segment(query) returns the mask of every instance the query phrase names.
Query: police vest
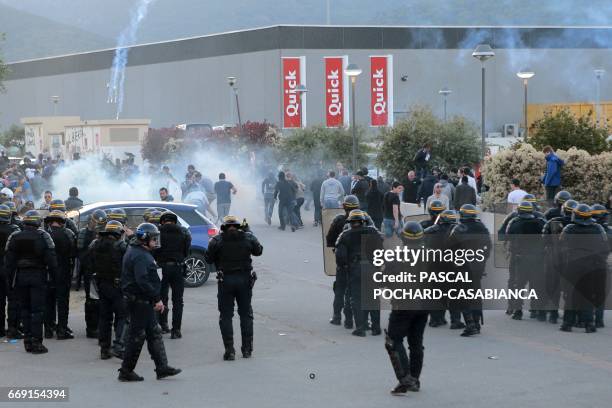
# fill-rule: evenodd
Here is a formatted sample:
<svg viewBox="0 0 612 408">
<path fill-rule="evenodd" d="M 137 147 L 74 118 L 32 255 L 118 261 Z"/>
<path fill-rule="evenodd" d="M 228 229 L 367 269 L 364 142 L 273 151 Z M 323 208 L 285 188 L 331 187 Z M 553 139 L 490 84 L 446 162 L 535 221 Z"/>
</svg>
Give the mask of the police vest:
<svg viewBox="0 0 612 408">
<path fill-rule="evenodd" d="M 4 260 L 6 245 L 7 240 L 12 233 L 19 231 L 18 227 L 12 224 L 6 223 L 2 223 L 0 226 L 0 265 L 4 265 Z"/>
<path fill-rule="evenodd" d="M 252 245 L 245 233 L 240 231 L 234 236 L 229 236 L 225 233 L 222 233 L 221 240 L 221 246 L 219 254 L 219 268 L 225 273 L 251 272 L 251 253 Z"/>
<path fill-rule="evenodd" d="M 98 279 L 109 280 L 120 279 L 122 267 L 122 262 L 124 251 L 121 246 L 125 246 L 125 243 L 121 241 L 116 241 L 108 237 L 101 237 L 94 242 L 90 251 L 92 270 Z"/>
<path fill-rule="evenodd" d="M 155 256 L 158 262 L 183 262 L 187 254 L 188 249 L 186 240 L 188 239 L 187 233 L 183 227 L 173 224 L 165 224 L 159 227 L 160 235 L 161 248 L 156 252 Z"/>
<path fill-rule="evenodd" d="M 48 234 L 39 229 L 30 229 L 28 228 L 12 236 L 13 247 L 15 250 L 15 257 L 17 261 L 17 267 L 23 269 L 41 269 L 45 267 L 45 251 L 47 246 L 53 247 L 53 244 Z M 50 241 L 45 245 L 46 240 Z"/>
</svg>

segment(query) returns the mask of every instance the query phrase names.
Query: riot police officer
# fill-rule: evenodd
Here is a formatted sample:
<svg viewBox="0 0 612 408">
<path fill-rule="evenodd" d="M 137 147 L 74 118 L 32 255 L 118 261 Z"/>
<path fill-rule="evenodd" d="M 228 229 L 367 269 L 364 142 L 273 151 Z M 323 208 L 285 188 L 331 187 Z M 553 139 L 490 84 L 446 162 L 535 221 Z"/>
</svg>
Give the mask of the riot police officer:
<svg viewBox="0 0 612 408">
<path fill-rule="evenodd" d="M 123 356 L 124 346 L 121 339 L 126 317 L 126 311 L 120 285 L 121 274 L 123 257 L 127 249 L 127 242 L 122 239 L 123 227 L 121 223 L 115 220 L 109 220 L 106 225 L 104 230 L 98 233 L 99 237 L 90 244 L 88 261 L 92 276 L 96 283 L 99 296 L 99 305 L 100 313 L 98 333 L 99 344 L 101 349 L 100 353 L 101 359 L 111 359 L 111 345 L 113 321 L 115 317 L 115 340 L 113 344 L 113 355 L 120 357 Z"/>
<path fill-rule="evenodd" d="M 8 206 L 11 211 L 12 214 L 11 219 L 11 224 L 15 225 L 21 229 L 23 229 L 23 224 L 21 219 L 19 216 L 17 208 L 14 202 L 12 201 L 7 201 L 3 203 L 4 205 Z"/>
<path fill-rule="evenodd" d="M 603 205 L 599 204 L 594 204 L 591 209 L 592 217 L 595 221 L 597 223 L 603 227 L 606 233 L 610 250 L 612 253 L 612 228 L 608 224 L 608 219 L 609 213 L 607 209 Z M 601 305 L 595 309 L 595 328 L 604 328 L 604 313 L 605 305 Z M 606 293 L 608 293 L 610 285 L 609 278 L 606 273 Z"/>
<path fill-rule="evenodd" d="M 492 247 L 491 238 L 488 229 L 478 218 L 479 212 L 477 208 L 471 204 L 464 204 L 460 209 L 460 223 L 454 227 L 449 236 L 449 244 L 452 249 L 475 250 L 483 250 L 484 262 L 474 262 L 466 264 L 469 277 L 472 282 L 470 284 L 472 289 L 481 289 L 481 280 L 485 273 L 485 267 L 486 261 L 490 255 Z M 461 336 L 468 337 L 480 333 L 480 325 L 482 321 L 482 305 L 480 301 L 474 300 L 464 306 L 463 315 L 466 327 Z"/>
<path fill-rule="evenodd" d="M 340 270 L 337 266 L 336 271 L 336 278 L 333 287 L 334 294 L 333 307 L 333 315 L 329 322 L 334 325 L 341 325 L 341 313 L 344 309 L 345 320 L 344 327 L 348 329 L 353 329 L 353 315 L 350 304 L 350 295 L 348 286 L 348 276 L 344 270 Z M 359 201 L 357 197 L 353 195 L 348 195 L 344 197 L 342 205 L 345 212 L 344 214 L 339 214 L 335 216 L 326 235 L 326 247 L 335 248 L 336 243 L 345 226 L 350 211 L 359 208 Z"/>
<path fill-rule="evenodd" d="M 24 329 L 24 346 L 26 351 L 35 354 L 41 354 L 49 351 L 43 344 L 43 319 L 47 278 L 47 273 L 54 277 L 57 272 L 57 262 L 53 242 L 48 233 L 40 229 L 42 219 L 37 211 L 31 210 L 25 213 L 23 221 L 24 229 L 11 235 L 8 240 L 6 247 L 5 265 L 10 278 L 17 290 L 21 312 L 21 319 Z"/>
<path fill-rule="evenodd" d="M 443 250 L 447 248 L 447 241 L 451 231 L 457 223 L 459 218 L 457 212 L 453 210 L 444 210 L 438 217 L 436 224 L 431 226 L 424 230 L 425 244 L 427 248 Z M 451 324 L 450 328 L 454 330 L 465 328 L 465 324 L 461 321 L 461 312 L 455 308 L 453 303 L 446 302 L 436 309 L 431 311 L 430 323 L 430 327 L 436 327 L 447 324 L 444 316 L 446 307 L 450 311 Z M 442 262 L 437 262 L 429 266 L 429 271 L 452 271 L 455 267 L 454 263 Z M 423 222 L 419 223 L 422 227 Z"/>
<path fill-rule="evenodd" d="M 10 235 L 21 230 L 18 227 L 10 223 L 11 219 L 11 211 L 9 207 L 4 205 L 0 205 L 0 337 L 6 336 L 12 339 L 18 339 L 22 338 L 21 334 L 18 329 L 19 323 L 19 307 L 17 301 L 16 291 L 11 288 L 12 284 L 9 280 L 9 277 L 4 263 L 6 243 Z M 5 320 L 8 325 L 5 332 Z"/>
<path fill-rule="evenodd" d="M 562 216 L 553 218 L 546 222 L 542 231 L 542 235 L 545 251 L 545 278 L 546 294 L 549 301 L 545 308 L 549 313 L 548 321 L 553 324 L 557 324 L 558 320 L 558 311 L 561 292 L 561 280 L 560 278 L 563 274 L 564 265 L 562 261 L 563 253 L 559 241 L 560 234 L 565 226 L 571 224 L 572 220 L 573 209 L 577 207 L 578 203 L 575 200 L 569 199 L 562 204 Z"/>
<path fill-rule="evenodd" d="M 148 218 L 148 222 L 158 227 L 160 226 L 160 221 L 162 213 L 162 212 L 158 210 L 154 210 L 150 212 Z"/>
<path fill-rule="evenodd" d="M 152 207 L 144 210 L 143 215 L 143 219 L 145 223 L 148 223 L 151 212 L 156 211 L 157 211 L 157 209 Z"/>
<path fill-rule="evenodd" d="M 64 201 L 60 199 L 55 199 L 57 200 L 52 200 L 49 204 L 49 211 L 52 211 L 56 210 L 61 212 L 66 213 L 66 207 Z M 79 231 L 77 226 L 75 222 L 71 218 L 65 217 L 65 227 L 72 231 L 75 237 L 77 236 Z"/>
<path fill-rule="evenodd" d="M 45 218 L 46 229 L 54 243 L 58 266 L 57 273 L 53 280 L 49 281 L 47 292 L 47 299 L 45 313 L 45 338 L 52 338 L 54 329 L 56 330 L 57 340 L 73 339 L 72 331 L 68 327 L 69 305 L 69 301 L 72 273 L 74 262 L 76 255 L 76 241 L 75 236 L 71 229 L 65 227 L 66 218 L 63 212 L 59 210 L 52 210 Z M 55 325 L 56 317 L 57 312 L 57 326 Z"/>
<path fill-rule="evenodd" d="M 500 227 L 498 231 L 498 241 L 506 241 L 506 234 L 507 228 L 510 222 L 517 217 L 518 217 L 519 213 L 518 209 L 517 209 L 506 216 Z M 535 218 L 544 218 L 545 216 L 539 210 L 536 197 L 531 194 L 526 194 L 521 201 L 525 201 L 531 203 L 533 207 L 533 214 Z"/>
<path fill-rule="evenodd" d="M 402 308 L 397 301 L 392 301 L 392 308 L 389 318 L 388 328 L 385 332 L 385 347 L 389 355 L 393 369 L 399 382 L 391 391 L 392 394 L 398 394 L 410 391 L 417 392 L 420 388 L 420 376 L 422 369 L 424 357 L 423 336 L 427 323 L 428 313 L 426 309 L 415 304 L 410 307 Z M 424 233 L 420 223 L 412 220 L 404 224 L 401 235 L 402 244 L 409 248 L 420 249 L 423 243 Z M 404 271 L 404 264 L 393 262 L 387 265 L 390 274 Z M 418 261 L 414 270 L 421 271 L 426 266 Z M 407 338 L 410 354 L 408 355 L 404 346 L 404 338 Z"/>
<path fill-rule="evenodd" d="M 107 220 L 107 214 L 102 210 L 96 210 L 90 215 L 88 223 L 85 227 L 80 230 L 77 239 L 77 250 L 80 267 L 78 280 L 80 281 L 82 275 L 84 284 L 86 297 L 85 306 L 86 337 L 98 339 L 99 309 L 98 299 L 93 299 L 90 295 L 91 274 L 90 263 L 88 258 L 90 244 L 96 237 L 98 232 L 102 231 L 105 227 Z"/>
<path fill-rule="evenodd" d="M 184 278 L 185 264 L 185 260 L 189 253 L 191 245 L 191 235 L 188 229 L 182 226 L 178 225 L 178 218 L 176 214 L 170 211 L 165 211 L 160 217 L 160 225 L 159 229 L 161 238 L 161 248 L 155 251 L 155 257 L 158 264 L 162 269 L 161 294 L 162 301 L 165 307 L 163 312 L 159 316 L 160 325 L 163 333 L 171 332 L 171 339 L 177 339 L 182 337 L 181 328 L 183 309 Z M 172 289 L 172 330 L 170 331 L 168 325 L 168 320 L 169 306 L 168 297 L 169 289 Z"/>
<path fill-rule="evenodd" d="M 349 228 L 338 237 L 335 254 L 337 267 L 348 276 L 350 291 L 351 306 L 355 322 L 355 329 L 351 334 L 364 338 L 367 325 L 367 315 L 362 306 L 362 275 L 366 276 L 374 272 L 371 259 L 363 259 L 363 255 L 370 258 L 374 250 L 382 249 L 383 237 L 375 227 L 367 225 L 367 214 L 359 209 L 350 211 L 347 221 Z M 377 335 L 381 333 L 380 326 L 380 310 L 366 311 L 372 317 L 372 335 Z"/>
<path fill-rule="evenodd" d="M 182 370 L 169 366 L 161 332 L 155 316 L 155 312 L 163 312 L 164 306 L 161 300 L 160 291 L 161 283 L 157 271 L 157 266 L 151 252 L 159 248 L 159 231 L 155 225 L 148 223 L 143 223 L 138 226 L 135 234 L 136 238 L 134 242 L 130 244 L 123 258 L 121 278 L 121 286 L 130 318 L 130 323 L 123 361 L 119 373 L 118 380 L 127 382 L 142 381 L 142 377 L 133 372 L 146 339 L 147 347 L 156 367 L 156 375 L 158 379 L 179 374 Z"/>
<path fill-rule="evenodd" d="M 432 200 L 428 209 L 429 214 L 431 219 L 427 220 L 422 220 L 420 223 L 423 229 L 424 230 L 434 225 L 440 213 L 447 209 L 446 208 L 442 201 L 438 200 Z"/>
<path fill-rule="evenodd" d="M 121 223 L 123 228 L 123 239 L 127 241 L 128 245 L 134 238 L 134 232 L 129 228 L 127 224 L 128 220 L 127 214 L 123 208 L 113 208 L 108 211 L 107 217 L 108 221 L 113 220 L 117 221 Z"/>
<path fill-rule="evenodd" d="M 241 224 L 235 216 L 224 216 L 221 233 L 210 240 L 205 256 L 207 262 L 216 265 L 218 271 L 217 275 L 218 283 L 218 306 L 220 314 L 219 324 L 225 349 L 223 360 L 235 360 L 235 353 L 233 342 L 233 329 L 232 320 L 234 309 L 234 300 L 237 304 L 240 321 L 242 344 L 241 350 L 244 358 L 250 358 L 253 348 L 253 311 L 251 306 L 252 290 L 257 276 L 252 270 L 252 256 L 260 256 L 263 251 L 263 247 L 252 233 L 242 230 Z"/>
<path fill-rule="evenodd" d="M 568 191 L 562 190 L 555 195 L 554 200 L 555 207 L 548 209 L 544 215 L 547 222 L 548 221 L 557 217 L 561 217 L 563 214 L 562 207 L 565 202 L 572 199 L 571 195 Z"/>
<path fill-rule="evenodd" d="M 524 289 L 527 284 L 538 293 L 544 291 L 544 270 L 539 267 L 543 248 L 541 237 L 541 233 L 545 223 L 544 219 L 534 216 L 534 205 L 528 201 L 522 201 L 517 208 L 518 216 L 509 223 L 506 233 L 506 238 L 509 243 L 510 261 L 510 270 L 514 272 L 510 277 L 508 284 L 508 289 Z M 522 310 L 522 298 L 510 301 L 508 309 L 513 311 L 512 318 L 516 320 L 521 320 L 523 315 Z M 546 321 L 546 312 L 540 307 L 532 306 L 532 310 L 540 310 L 538 318 L 542 321 Z"/>
<path fill-rule="evenodd" d="M 608 245 L 606 233 L 602 226 L 593 221 L 591 209 L 587 204 L 580 204 L 573 210 L 572 223 L 564 227 L 559 240 L 561 245 L 565 267 L 563 273 L 568 286 L 564 290 L 564 296 L 565 304 L 563 320 L 560 330 L 570 332 L 573 324 L 578 317 L 584 324 L 586 334 L 596 332 L 596 328 L 593 322 L 593 315 L 596 307 L 603 305 L 605 298 L 605 284 L 607 264 L 607 258 L 610 250 Z"/>
</svg>

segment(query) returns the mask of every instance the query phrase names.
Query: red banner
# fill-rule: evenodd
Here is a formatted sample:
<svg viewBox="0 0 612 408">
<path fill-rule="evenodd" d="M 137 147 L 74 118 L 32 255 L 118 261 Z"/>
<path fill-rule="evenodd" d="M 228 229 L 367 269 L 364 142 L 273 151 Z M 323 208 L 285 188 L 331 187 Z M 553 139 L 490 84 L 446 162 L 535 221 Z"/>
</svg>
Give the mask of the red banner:
<svg viewBox="0 0 612 408">
<path fill-rule="evenodd" d="M 282 88 L 283 96 L 283 128 L 301 128 L 303 123 L 302 118 L 303 113 L 302 101 L 300 101 L 300 96 L 296 91 L 297 86 L 304 83 L 303 67 L 304 65 L 304 57 L 284 57 L 282 60 L 282 78 L 283 84 Z M 305 100 L 305 94 L 302 99 Z"/>
<path fill-rule="evenodd" d="M 347 59 L 347 57 L 325 57 L 325 96 L 326 118 L 326 126 L 332 128 L 337 127 L 341 127 L 348 124 L 348 104 L 345 95 L 345 76 L 344 71 Z"/>
<path fill-rule="evenodd" d="M 371 69 L 370 73 L 371 85 L 371 126 L 393 126 L 393 118 L 392 77 L 392 57 L 390 56 L 371 56 Z"/>
</svg>

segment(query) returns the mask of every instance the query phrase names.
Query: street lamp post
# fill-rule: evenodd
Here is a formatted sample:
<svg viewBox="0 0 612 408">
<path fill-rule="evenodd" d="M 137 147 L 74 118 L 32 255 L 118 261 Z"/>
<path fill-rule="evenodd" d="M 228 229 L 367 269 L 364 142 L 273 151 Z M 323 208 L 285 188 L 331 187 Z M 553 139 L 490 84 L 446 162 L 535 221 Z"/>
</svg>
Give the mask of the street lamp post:
<svg viewBox="0 0 612 408">
<path fill-rule="evenodd" d="M 447 87 L 443 87 L 442 89 L 438 91 L 439 94 L 443 96 L 444 120 L 446 123 L 447 119 L 447 97 L 453 92 Z"/>
<path fill-rule="evenodd" d="M 238 89 L 236 85 L 237 81 L 237 77 L 229 76 L 231 77 L 227 77 L 228 84 L 233 91 L 235 99 L 239 129 L 240 134 L 242 134 L 242 124 L 240 110 L 238 91 Z"/>
<path fill-rule="evenodd" d="M 535 73 L 528 69 L 523 69 L 516 74 L 518 78 L 523 79 L 524 91 L 524 139 L 526 140 L 528 136 L 528 80 L 534 77 Z"/>
<path fill-rule="evenodd" d="M 301 121 L 300 126 L 303 127 L 306 122 L 305 113 L 303 109 L 303 97 L 306 92 L 308 92 L 308 90 L 305 85 L 301 84 L 296 87 L 295 91 L 299 96 L 300 105 L 300 109 L 301 115 L 300 114 Z"/>
<path fill-rule="evenodd" d="M 596 108 L 596 123 L 598 124 L 600 123 L 605 126 L 605 123 L 602 122 L 602 116 L 601 101 L 600 90 L 601 80 L 605 73 L 605 71 L 602 67 L 594 70 L 597 82 L 596 93 L 596 101 L 597 105 Z"/>
<path fill-rule="evenodd" d="M 346 68 L 344 72 L 351 80 L 351 107 L 352 119 L 351 123 L 352 133 L 352 168 L 354 172 L 357 168 L 357 146 L 356 127 L 355 94 L 355 90 L 356 78 L 363 72 L 356 64 L 350 63 Z"/>
<path fill-rule="evenodd" d="M 51 96 L 50 98 L 53 104 L 53 115 L 56 116 L 57 114 L 57 106 L 59 102 L 60 98 L 60 96 Z"/>
<path fill-rule="evenodd" d="M 481 138 L 482 148 L 481 157 L 484 161 L 485 149 L 486 151 L 485 132 L 485 72 L 485 62 L 495 56 L 493 49 L 487 44 L 479 44 L 473 52 L 472 56 L 477 59 L 481 62 L 481 88 L 482 92 L 481 111 Z"/>
</svg>

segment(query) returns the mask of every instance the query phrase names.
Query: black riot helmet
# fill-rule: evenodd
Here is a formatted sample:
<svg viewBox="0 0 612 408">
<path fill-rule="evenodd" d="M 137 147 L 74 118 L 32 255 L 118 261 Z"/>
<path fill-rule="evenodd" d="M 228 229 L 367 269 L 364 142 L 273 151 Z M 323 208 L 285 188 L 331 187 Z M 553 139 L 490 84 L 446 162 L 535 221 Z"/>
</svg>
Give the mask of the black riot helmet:
<svg viewBox="0 0 612 408">
<path fill-rule="evenodd" d="M 177 215 L 173 212 L 168 210 L 163 212 L 160 217 L 160 224 L 163 224 L 167 222 L 171 222 L 175 224 L 179 223 L 178 222 L 178 218 Z"/>
<path fill-rule="evenodd" d="M 127 215 L 125 211 L 121 208 L 111 208 L 107 215 L 108 220 L 114 220 L 119 222 L 124 225 L 127 223 Z"/>
<path fill-rule="evenodd" d="M 148 208 L 144 210 L 143 216 L 143 220 L 147 223 L 149 222 L 149 217 L 151 213 L 152 212 L 157 210 L 154 208 Z"/>
<path fill-rule="evenodd" d="M 432 200 L 429 206 L 428 211 L 431 217 L 434 217 L 438 215 L 445 210 L 447 209 L 441 200 Z"/>
<path fill-rule="evenodd" d="M 465 204 L 463 205 L 462 205 L 459 211 L 461 221 L 469 220 L 473 220 L 478 218 L 479 211 L 478 211 L 477 207 L 471 204 Z"/>
<path fill-rule="evenodd" d="M 578 202 L 572 199 L 565 201 L 562 206 L 562 211 L 564 215 L 569 217 L 573 214 L 573 210 L 578 206 Z"/>
<path fill-rule="evenodd" d="M 607 222 L 607 218 L 609 214 L 608 210 L 602 205 L 600 204 L 594 204 L 591 208 L 592 218 L 599 224 L 604 224 Z"/>
<path fill-rule="evenodd" d="M 155 225 L 159 225 L 160 224 L 160 220 L 162 213 L 161 211 L 155 210 L 150 212 L 148 219 L 148 222 Z"/>
<path fill-rule="evenodd" d="M 415 221 L 410 221 L 405 223 L 402 229 L 401 236 L 402 241 L 405 243 L 412 241 L 413 242 L 418 240 L 422 240 L 424 235 L 423 229 L 420 223 Z"/>
<path fill-rule="evenodd" d="M 16 205 L 13 201 L 7 201 L 2 204 L 5 205 L 10 209 L 13 216 L 18 215 L 18 213 Z"/>
<path fill-rule="evenodd" d="M 141 223 L 137 228 L 135 235 L 137 240 L 144 245 L 148 245 L 153 241 L 153 248 L 160 248 L 160 234 L 158 228 L 154 224 L 148 223 Z"/>
<path fill-rule="evenodd" d="M 57 210 L 66 212 L 66 207 L 64 201 L 60 199 L 53 199 L 49 204 L 49 209 L 50 211 Z"/>
<path fill-rule="evenodd" d="M 535 218 L 534 211 L 534 205 L 532 202 L 523 200 L 517 207 L 518 217 L 525 219 L 531 219 Z"/>
<path fill-rule="evenodd" d="M 45 223 L 49 224 L 53 222 L 58 222 L 61 224 L 65 224 L 66 222 L 66 217 L 63 211 L 59 210 L 51 210 L 44 219 Z"/>
<path fill-rule="evenodd" d="M 0 223 L 10 223 L 12 215 L 11 209 L 7 206 L 3 204 L 1 205 L 0 206 Z"/>
<path fill-rule="evenodd" d="M 576 224 L 585 225 L 589 225 L 593 223 L 591 208 L 586 204 L 579 204 L 573 211 L 572 218 L 572 222 Z"/>
<path fill-rule="evenodd" d="M 534 211 L 538 211 L 539 209 L 538 201 L 536 197 L 532 194 L 527 194 L 525 195 L 524 195 L 521 201 L 528 202 L 532 203 Z"/>
<path fill-rule="evenodd" d="M 223 218 L 221 227 L 221 231 L 225 231 L 227 230 L 229 226 L 235 226 L 236 229 L 240 228 L 241 224 L 241 223 L 237 217 L 232 215 L 228 215 Z"/>
<path fill-rule="evenodd" d="M 349 195 L 345 196 L 342 204 L 343 208 L 348 211 L 354 209 L 358 209 L 360 205 L 359 200 L 355 195 Z"/>
<path fill-rule="evenodd" d="M 110 235 L 120 239 L 124 232 L 122 223 L 116 220 L 109 220 L 106 224 L 103 231 L 100 231 L 99 234 L 103 236 L 106 235 Z"/>
<path fill-rule="evenodd" d="M 22 221 L 24 225 L 36 227 L 40 227 L 42 222 L 42 218 L 39 213 L 35 210 L 30 210 L 25 213 L 25 214 Z"/>
<path fill-rule="evenodd" d="M 107 219 L 107 215 L 102 209 L 97 209 L 92 212 L 89 219 L 89 224 L 90 228 L 98 232 L 102 231 L 106 225 Z"/>
<path fill-rule="evenodd" d="M 559 207 L 560 207 L 567 201 L 572 199 L 572 198 L 571 194 L 567 191 L 563 190 L 557 193 L 554 198 L 554 203 Z"/>
<path fill-rule="evenodd" d="M 367 223 L 368 215 L 364 211 L 357 209 L 350 211 L 349 216 L 348 216 L 346 221 L 351 224 L 351 227 L 355 226 L 356 227 L 361 225 L 365 225 L 366 221 Z"/>
<path fill-rule="evenodd" d="M 458 221 L 459 216 L 455 210 L 444 210 L 438 217 L 438 224 L 456 224 Z"/>
</svg>

